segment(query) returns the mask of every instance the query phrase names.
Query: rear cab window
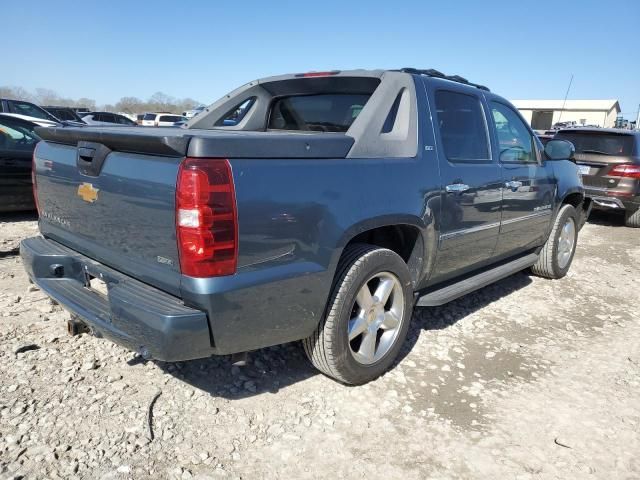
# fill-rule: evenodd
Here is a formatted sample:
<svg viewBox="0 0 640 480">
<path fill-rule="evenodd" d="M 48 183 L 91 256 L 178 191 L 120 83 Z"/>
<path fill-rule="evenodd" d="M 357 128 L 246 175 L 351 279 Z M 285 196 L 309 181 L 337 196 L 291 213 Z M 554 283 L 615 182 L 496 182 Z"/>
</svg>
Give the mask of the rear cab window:
<svg viewBox="0 0 640 480">
<path fill-rule="evenodd" d="M 339 94 L 324 94 L 288 96 L 277 98 L 273 103 L 267 129 L 274 130 L 336 132 L 346 132 L 370 98 L 370 94 L 357 94 L 341 93 Z"/>
<path fill-rule="evenodd" d="M 570 141 L 575 147 L 577 153 L 596 154 L 612 156 L 632 156 L 634 148 L 634 135 L 613 133 L 612 132 L 582 131 L 577 130 L 575 131 L 559 131 L 554 138 Z"/>
</svg>

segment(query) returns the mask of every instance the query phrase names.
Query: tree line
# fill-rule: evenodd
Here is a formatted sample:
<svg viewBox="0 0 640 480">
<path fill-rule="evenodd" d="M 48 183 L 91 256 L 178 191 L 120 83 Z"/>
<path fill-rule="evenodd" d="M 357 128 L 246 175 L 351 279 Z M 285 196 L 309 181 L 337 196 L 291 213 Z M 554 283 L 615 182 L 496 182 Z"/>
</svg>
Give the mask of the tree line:
<svg viewBox="0 0 640 480">
<path fill-rule="evenodd" d="M 73 99 L 64 97 L 52 90 L 44 88 L 36 88 L 33 92 L 20 87 L 0 86 L 0 98 L 24 100 L 40 105 L 75 107 L 84 107 L 94 111 L 124 112 L 130 114 L 149 112 L 167 112 L 179 114 L 202 104 L 198 101 L 191 98 L 179 99 L 157 91 L 146 100 L 135 97 L 122 97 L 117 103 L 98 105 L 94 99 L 84 98 Z"/>
</svg>

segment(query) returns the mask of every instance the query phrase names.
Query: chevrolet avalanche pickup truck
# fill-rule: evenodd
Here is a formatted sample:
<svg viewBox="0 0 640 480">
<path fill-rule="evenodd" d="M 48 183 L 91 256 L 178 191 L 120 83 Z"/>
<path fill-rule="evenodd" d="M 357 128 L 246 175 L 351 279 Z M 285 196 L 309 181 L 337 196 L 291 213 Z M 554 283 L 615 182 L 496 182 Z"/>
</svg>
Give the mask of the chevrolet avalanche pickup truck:
<svg viewBox="0 0 640 480">
<path fill-rule="evenodd" d="M 70 332 L 87 330 L 159 361 L 179 361 L 225 354 L 238 354 L 276 344 L 301 340 L 311 363 L 324 373 L 346 384 L 362 384 L 384 373 L 392 364 L 405 340 L 414 306 L 437 306 L 525 268 L 553 280 L 565 276 L 572 262 L 578 234 L 589 208 L 569 141 L 553 140 L 543 148 L 530 128 L 508 101 L 458 76 L 446 76 L 434 70 L 405 69 L 392 71 L 336 71 L 286 75 L 253 81 L 228 94 L 180 128 L 40 128 L 42 139 L 34 153 L 34 175 L 41 236 L 23 240 L 20 252 L 30 279 L 71 313 Z"/>
</svg>

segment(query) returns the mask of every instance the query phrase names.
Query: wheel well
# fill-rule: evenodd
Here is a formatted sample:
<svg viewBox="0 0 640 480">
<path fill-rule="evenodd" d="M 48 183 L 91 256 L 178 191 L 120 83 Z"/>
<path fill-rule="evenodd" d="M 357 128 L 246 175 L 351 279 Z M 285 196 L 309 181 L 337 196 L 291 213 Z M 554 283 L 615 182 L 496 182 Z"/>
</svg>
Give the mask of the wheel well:
<svg viewBox="0 0 640 480">
<path fill-rule="evenodd" d="M 420 231 L 417 227 L 410 225 L 403 224 L 401 225 L 392 225 L 375 228 L 361 233 L 352 238 L 347 245 L 358 243 L 363 243 L 377 246 L 391 250 L 398 254 L 407 264 L 414 284 L 417 282 L 420 272 L 424 255 L 422 238 L 420 235 Z"/>
<path fill-rule="evenodd" d="M 565 204 L 569 204 L 573 206 L 577 209 L 580 208 L 584 200 L 584 196 L 582 194 L 578 193 L 571 193 L 564 198 L 562 203 Z"/>
</svg>

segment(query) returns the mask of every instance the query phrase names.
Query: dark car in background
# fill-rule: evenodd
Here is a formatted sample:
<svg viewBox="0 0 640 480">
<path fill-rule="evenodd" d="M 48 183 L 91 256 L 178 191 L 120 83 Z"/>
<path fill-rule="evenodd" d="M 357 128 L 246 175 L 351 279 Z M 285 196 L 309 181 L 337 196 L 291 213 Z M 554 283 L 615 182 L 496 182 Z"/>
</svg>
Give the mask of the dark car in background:
<svg viewBox="0 0 640 480">
<path fill-rule="evenodd" d="M 42 108 L 60 120 L 73 122 L 84 123 L 81 118 L 73 109 L 69 107 L 57 106 L 43 106 Z"/>
<path fill-rule="evenodd" d="M 56 117 L 41 107 L 28 101 L 21 100 L 0 98 L 0 113 L 3 113 L 11 115 L 17 115 L 23 117 L 28 120 L 40 120 L 44 122 L 49 126 L 48 124 L 59 124 L 61 120 Z"/>
<path fill-rule="evenodd" d="M 8 115 L 0 114 L 0 212 L 15 211 L 26 211 L 35 209 L 32 187 L 31 170 L 33 151 L 40 138 L 34 131 L 38 124 Z"/>
<path fill-rule="evenodd" d="M 625 212 L 625 224 L 630 227 L 640 228 L 640 132 L 620 129 L 586 128 L 572 128 L 559 131 L 554 138 L 571 141 L 576 149 L 575 160 L 581 173 L 587 197 L 592 198 L 594 208 Z"/>
</svg>

